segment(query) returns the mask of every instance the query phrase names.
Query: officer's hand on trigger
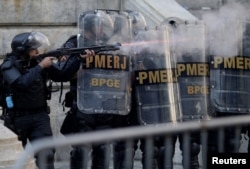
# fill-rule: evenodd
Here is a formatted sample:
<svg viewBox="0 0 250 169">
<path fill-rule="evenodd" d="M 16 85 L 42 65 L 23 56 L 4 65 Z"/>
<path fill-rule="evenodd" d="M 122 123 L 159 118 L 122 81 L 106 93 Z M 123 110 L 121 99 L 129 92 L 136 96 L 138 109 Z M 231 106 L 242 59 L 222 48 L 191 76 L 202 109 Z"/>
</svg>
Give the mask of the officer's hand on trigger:
<svg viewBox="0 0 250 169">
<path fill-rule="evenodd" d="M 47 68 L 51 66 L 53 62 L 53 60 L 56 58 L 51 56 L 50 57 L 46 57 L 43 59 L 42 60 L 39 64 L 42 68 Z"/>
<path fill-rule="evenodd" d="M 80 56 L 82 59 L 88 57 L 96 55 L 95 54 L 94 50 L 87 50 L 89 49 L 85 50 L 85 54 L 80 54 Z"/>
</svg>

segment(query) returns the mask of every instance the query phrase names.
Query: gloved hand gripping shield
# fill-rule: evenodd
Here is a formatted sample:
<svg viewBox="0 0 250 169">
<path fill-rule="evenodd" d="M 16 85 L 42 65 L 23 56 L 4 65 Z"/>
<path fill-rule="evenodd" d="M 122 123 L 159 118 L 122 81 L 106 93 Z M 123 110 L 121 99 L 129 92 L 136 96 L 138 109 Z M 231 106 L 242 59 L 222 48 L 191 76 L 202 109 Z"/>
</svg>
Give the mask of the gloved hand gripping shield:
<svg viewBox="0 0 250 169">
<path fill-rule="evenodd" d="M 79 110 L 84 113 L 91 114 L 114 114 L 125 115 L 130 112 L 131 88 L 131 63 L 128 51 L 124 50 L 122 45 L 119 51 L 109 51 L 98 53 L 95 56 L 83 59 L 81 68 L 78 74 L 78 83 L 77 102 Z M 131 35 L 130 20 L 127 13 L 125 12 L 98 10 L 85 12 L 79 16 L 79 29 L 78 46 L 81 47 L 96 45 L 101 45 L 119 43 L 128 43 L 131 39 Z"/>
<path fill-rule="evenodd" d="M 168 123 L 173 123 L 177 122 L 180 118 L 178 106 L 177 83 L 175 67 L 176 65 L 172 55 L 171 56 L 169 45 L 169 36 L 167 27 L 161 29 L 157 29 L 139 30 L 137 35 L 135 36 L 134 45 L 134 53 L 133 64 L 135 80 L 136 103 L 138 115 L 139 122 L 143 125 L 151 124 Z"/>
</svg>

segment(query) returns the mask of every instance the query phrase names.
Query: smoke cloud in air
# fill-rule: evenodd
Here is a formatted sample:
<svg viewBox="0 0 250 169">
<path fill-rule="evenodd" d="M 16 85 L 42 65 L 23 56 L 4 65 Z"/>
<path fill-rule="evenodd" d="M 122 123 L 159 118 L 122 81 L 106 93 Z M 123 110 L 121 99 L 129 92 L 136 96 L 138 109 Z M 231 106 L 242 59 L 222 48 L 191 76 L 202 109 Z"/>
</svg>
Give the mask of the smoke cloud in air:
<svg viewBox="0 0 250 169">
<path fill-rule="evenodd" d="M 244 3 L 240 3 L 232 2 L 234 3 L 229 3 L 221 7 L 218 11 L 206 14 L 202 16 L 202 20 L 206 23 L 207 39 L 207 43 L 210 53 L 214 55 L 233 56 L 242 54 L 242 50 L 243 40 L 247 37 L 243 35 L 246 29 L 246 24 L 249 17 L 249 13 L 247 8 Z"/>
</svg>

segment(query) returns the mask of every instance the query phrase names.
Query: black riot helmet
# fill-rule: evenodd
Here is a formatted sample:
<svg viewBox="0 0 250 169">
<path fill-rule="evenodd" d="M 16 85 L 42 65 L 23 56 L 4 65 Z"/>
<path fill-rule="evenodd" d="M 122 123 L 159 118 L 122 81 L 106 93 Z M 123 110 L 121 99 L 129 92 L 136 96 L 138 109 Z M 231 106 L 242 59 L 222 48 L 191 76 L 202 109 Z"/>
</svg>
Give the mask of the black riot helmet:
<svg viewBox="0 0 250 169">
<path fill-rule="evenodd" d="M 18 54 L 23 55 L 27 54 L 27 52 L 31 49 L 37 49 L 42 47 L 47 49 L 50 44 L 47 37 L 43 34 L 39 32 L 24 32 L 26 33 L 22 33 L 18 34 L 12 39 L 11 46 L 13 52 Z"/>
<path fill-rule="evenodd" d="M 79 16 L 78 21 L 79 35 L 78 42 L 78 46 L 83 46 L 96 45 L 105 44 L 106 43 L 113 32 L 113 21 L 111 17 L 107 12 L 100 10 L 92 10 L 83 13 Z"/>
<path fill-rule="evenodd" d="M 90 31 L 94 36 L 94 38 L 101 39 L 99 38 L 103 38 L 104 32 L 103 33 L 104 25 L 103 21 L 99 16 L 95 15 L 90 15 L 86 16 L 86 17 L 84 21 L 84 30 L 86 31 Z"/>
<path fill-rule="evenodd" d="M 91 29 L 95 26 L 103 26 L 103 22 L 102 22 L 101 18 L 97 17 L 99 16 L 93 15 L 89 15 L 85 18 L 84 25 L 84 29 Z"/>
</svg>

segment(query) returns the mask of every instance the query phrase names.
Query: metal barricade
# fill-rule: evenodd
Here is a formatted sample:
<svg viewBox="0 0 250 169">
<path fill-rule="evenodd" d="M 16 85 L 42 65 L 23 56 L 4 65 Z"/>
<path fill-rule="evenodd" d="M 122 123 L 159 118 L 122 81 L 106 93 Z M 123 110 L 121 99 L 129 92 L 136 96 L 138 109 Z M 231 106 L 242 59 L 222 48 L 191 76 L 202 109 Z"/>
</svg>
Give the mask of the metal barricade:
<svg viewBox="0 0 250 169">
<path fill-rule="evenodd" d="M 201 150 L 201 159 L 202 163 L 200 168 L 207 169 L 207 145 L 209 141 L 207 139 L 208 134 L 208 130 L 216 129 L 220 133 L 220 137 L 218 138 L 220 151 L 223 152 L 224 151 L 222 147 L 223 143 L 224 135 L 224 129 L 227 127 L 235 127 L 235 133 L 240 136 L 241 130 L 243 126 L 250 126 L 250 115 L 243 115 L 241 116 L 227 117 L 198 122 L 184 122 L 177 125 L 175 124 L 164 124 L 156 125 L 140 126 L 109 130 L 92 132 L 51 138 L 43 139 L 33 142 L 31 146 L 26 147 L 20 156 L 21 157 L 17 160 L 13 169 L 23 169 L 25 164 L 33 155 L 38 153 L 45 149 L 52 148 L 58 148 L 71 145 L 82 145 L 86 145 L 90 146 L 96 144 L 104 143 L 107 144 L 116 142 L 121 140 L 126 142 L 126 146 L 130 146 L 135 139 L 141 138 L 145 139 L 146 151 L 146 159 L 148 159 L 146 165 L 146 169 L 151 169 L 152 161 L 149 157 L 152 151 L 153 138 L 157 136 L 163 136 L 165 139 L 165 144 L 167 144 L 171 141 L 171 137 L 176 134 L 182 134 L 184 138 L 184 142 L 183 165 L 185 169 L 189 162 L 189 158 L 188 153 L 190 148 L 187 143 L 190 138 L 190 134 L 196 131 L 200 132 L 202 149 Z M 165 163 L 169 162 L 169 156 L 171 156 L 171 150 L 166 150 Z M 126 159 L 128 159 L 131 154 L 126 154 Z M 43 161 L 45 157 L 41 157 L 42 161 Z M 237 147 L 239 145 L 234 145 Z"/>
</svg>

